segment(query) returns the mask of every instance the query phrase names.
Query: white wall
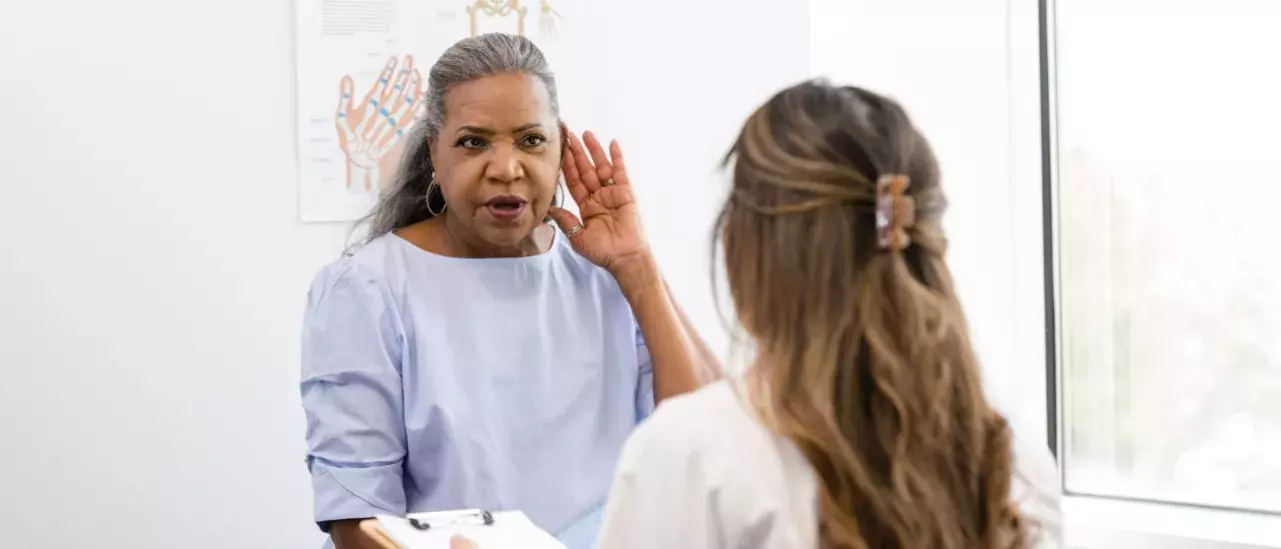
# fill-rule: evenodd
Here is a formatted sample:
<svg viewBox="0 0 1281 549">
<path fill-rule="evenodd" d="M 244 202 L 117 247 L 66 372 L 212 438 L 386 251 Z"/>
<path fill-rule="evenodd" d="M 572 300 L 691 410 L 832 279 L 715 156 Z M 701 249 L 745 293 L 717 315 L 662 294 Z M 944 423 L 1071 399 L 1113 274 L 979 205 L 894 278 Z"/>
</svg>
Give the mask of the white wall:
<svg viewBox="0 0 1281 549">
<path fill-rule="evenodd" d="M 931 143 L 942 167 L 943 186 L 951 205 L 944 222 L 951 244 L 949 259 L 965 307 L 990 394 L 1027 435 L 1045 441 L 1045 350 L 1041 234 L 1041 198 L 1037 2 L 1033 0 L 812 0 L 810 39 L 812 70 L 833 80 L 858 84 L 899 99 Z"/>
<path fill-rule="evenodd" d="M 292 94 L 292 20 L 289 2 L 237 0 L 210 2 L 68 0 L 61 2 L 5 2 L 0 8 L 0 274 L 0 445 L 0 527 L 6 547 L 271 548 L 315 547 L 320 537 L 310 522 L 310 489 L 303 462 L 303 420 L 297 397 L 298 339 L 305 288 L 316 268 L 337 257 L 347 232 L 342 226 L 297 223 Z M 776 88 L 804 76 L 808 66 L 807 7 L 804 2 L 654 0 L 594 5 L 582 59 L 562 64 L 563 98 L 578 124 L 588 124 L 623 141 L 635 172 L 651 238 L 675 290 L 715 346 L 725 348 L 708 289 L 708 233 L 721 179 L 713 168 L 746 114 Z"/>
</svg>

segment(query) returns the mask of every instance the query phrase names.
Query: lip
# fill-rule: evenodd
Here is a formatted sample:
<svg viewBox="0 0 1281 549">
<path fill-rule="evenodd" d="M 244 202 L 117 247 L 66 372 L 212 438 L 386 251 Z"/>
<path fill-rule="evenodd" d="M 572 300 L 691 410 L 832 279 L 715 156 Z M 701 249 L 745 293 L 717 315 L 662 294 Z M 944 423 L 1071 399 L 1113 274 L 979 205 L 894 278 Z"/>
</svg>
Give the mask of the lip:
<svg viewBox="0 0 1281 549">
<path fill-rule="evenodd" d="M 528 200 L 516 195 L 500 195 L 492 198 L 486 202 L 486 208 L 489 213 L 494 219 L 502 221 L 511 221 L 520 217 L 524 212 L 528 204 Z M 505 208 L 499 207 L 500 204 L 517 204 L 517 206 Z"/>
</svg>

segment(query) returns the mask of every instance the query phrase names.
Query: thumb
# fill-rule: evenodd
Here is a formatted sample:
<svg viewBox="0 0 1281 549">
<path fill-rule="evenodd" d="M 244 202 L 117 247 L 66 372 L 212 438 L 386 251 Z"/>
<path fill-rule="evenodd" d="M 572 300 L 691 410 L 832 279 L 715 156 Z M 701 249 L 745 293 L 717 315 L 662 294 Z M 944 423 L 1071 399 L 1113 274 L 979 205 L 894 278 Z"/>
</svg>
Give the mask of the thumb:
<svg viewBox="0 0 1281 549">
<path fill-rule="evenodd" d="M 450 540 L 450 549 L 477 549 L 477 545 L 469 539 L 460 535 L 454 535 Z"/>
<path fill-rule="evenodd" d="M 552 218 L 562 232 L 566 234 L 575 227 L 581 225 L 581 223 L 576 215 L 566 209 L 555 206 L 551 206 L 548 212 L 548 216 Z"/>
<path fill-rule="evenodd" d="M 340 91 L 338 107 L 338 112 L 343 115 L 351 109 L 352 98 L 352 94 L 354 86 L 354 81 L 350 75 L 345 75 L 340 81 Z"/>
</svg>

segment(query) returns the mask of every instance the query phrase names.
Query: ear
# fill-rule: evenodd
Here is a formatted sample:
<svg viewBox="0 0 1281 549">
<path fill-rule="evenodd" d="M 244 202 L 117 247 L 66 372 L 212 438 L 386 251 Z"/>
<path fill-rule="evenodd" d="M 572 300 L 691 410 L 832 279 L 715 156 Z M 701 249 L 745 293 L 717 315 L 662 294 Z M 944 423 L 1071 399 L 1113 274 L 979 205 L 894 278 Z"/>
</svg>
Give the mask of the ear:
<svg viewBox="0 0 1281 549">
<path fill-rule="evenodd" d="M 569 131 L 567 126 L 562 120 L 559 124 L 560 139 L 561 145 L 561 158 L 563 159 L 564 155 L 567 150 L 568 144 L 568 133 Z"/>
</svg>

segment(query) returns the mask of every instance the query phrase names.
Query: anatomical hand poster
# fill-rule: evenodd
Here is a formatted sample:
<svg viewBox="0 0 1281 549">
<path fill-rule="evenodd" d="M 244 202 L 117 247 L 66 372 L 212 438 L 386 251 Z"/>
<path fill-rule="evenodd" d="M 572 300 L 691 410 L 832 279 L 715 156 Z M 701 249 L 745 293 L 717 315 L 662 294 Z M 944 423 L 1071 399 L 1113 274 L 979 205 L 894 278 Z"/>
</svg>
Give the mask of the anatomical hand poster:
<svg viewBox="0 0 1281 549">
<path fill-rule="evenodd" d="M 408 136 L 423 107 L 428 70 L 437 57 L 458 39 L 490 32 L 504 32 L 529 36 L 552 58 L 557 26 L 565 23 L 558 0 L 297 0 L 297 129 L 300 182 L 299 213 L 304 222 L 347 222 L 367 214 L 382 187 L 393 177 Z"/>
</svg>

